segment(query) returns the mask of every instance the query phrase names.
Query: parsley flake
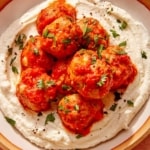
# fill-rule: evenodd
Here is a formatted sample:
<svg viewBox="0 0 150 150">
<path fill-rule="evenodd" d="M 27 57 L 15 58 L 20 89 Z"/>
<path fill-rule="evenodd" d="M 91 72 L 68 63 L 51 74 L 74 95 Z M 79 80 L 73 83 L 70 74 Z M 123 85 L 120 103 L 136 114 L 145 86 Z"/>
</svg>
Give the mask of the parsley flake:
<svg viewBox="0 0 150 150">
<path fill-rule="evenodd" d="M 97 50 L 98 57 L 101 58 L 101 54 L 104 49 L 104 45 L 101 44 Z"/>
<path fill-rule="evenodd" d="M 51 114 L 48 114 L 45 121 L 45 125 L 49 124 L 47 123 L 50 122 L 54 122 L 55 120 L 54 114 L 53 113 L 49 113 Z"/>
<path fill-rule="evenodd" d="M 145 51 L 141 51 L 141 55 L 143 59 L 147 59 L 147 55 Z"/>
<path fill-rule="evenodd" d="M 126 46 L 128 44 L 126 43 L 128 42 L 124 41 L 118 44 L 120 45 L 117 46 L 123 47 L 121 46 Z"/>
<path fill-rule="evenodd" d="M 119 28 L 122 30 L 126 29 L 128 25 L 127 22 L 123 21 L 122 22 Z"/>
<path fill-rule="evenodd" d="M 62 88 L 64 91 L 69 91 L 73 88 L 71 86 L 64 84 L 63 83 Z"/>
<path fill-rule="evenodd" d="M 115 111 L 117 107 L 117 104 L 115 102 L 110 108 L 111 111 Z"/>
<path fill-rule="evenodd" d="M 43 80 L 44 79 L 39 79 L 37 82 L 37 87 L 40 89 L 44 89 L 45 88 L 45 84 Z"/>
<path fill-rule="evenodd" d="M 111 32 L 113 37 L 115 38 L 121 35 L 119 34 L 114 30 L 112 29 L 109 31 Z"/>
<path fill-rule="evenodd" d="M 97 85 L 101 87 L 102 86 L 105 84 L 107 79 L 107 75 L 105 74 L 103 75 L 102 75 L 100 79 L 97 83 Z"/>
<path fill-rule="evenodd" d="M 19 73 L 17 68 L 14 66 L 12 66 L 12 72 L 15 72 L 13 73 L 18 74 Z"/>
<path fill-rule="evenodd" d="M 6 121 L 12 126 L 15 126 L 16 122 L 16 121 L 8 117 L 5 117 Z"/>
<path fill-rule="evenodd" d="M 70 44 L 71 43 L 71 39 L 65 38 L 67 39 L 63 39 L 62 42 L 62 43 L 66 44 Z"/>
<path fill-rule="evenodd" d="M 26 35 L 22 33 L 22 34 L 17 35 L 15 41 L 16 46 L 20 47 L 19 48 L 20 51 L 22 48 L 23 48 L 25 40 L 27 39 Z"/>
<path fill-rule="evenodd" d="M 127 102 L 128 106 L 129 106 L 133 107 L 134 105 L 133 101 L 129 100 L 127 100 Z"/>
</svg>

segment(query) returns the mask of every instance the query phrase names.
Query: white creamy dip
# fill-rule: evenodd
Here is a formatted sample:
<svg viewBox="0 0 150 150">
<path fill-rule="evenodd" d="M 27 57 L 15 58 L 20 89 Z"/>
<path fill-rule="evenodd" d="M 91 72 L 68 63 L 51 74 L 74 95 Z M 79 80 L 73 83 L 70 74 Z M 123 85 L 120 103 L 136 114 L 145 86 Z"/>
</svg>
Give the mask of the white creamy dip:
<svg viewBox="0 0 150 150">
<path fill-rule="evenodd" d="M 19 78 L 19 74 L 17 74 L 12 71 L 12 67 L 16 67 L 20 74 L 20 51 L 14 42 L 16 35 L 24 33 L 29 39 L 29 35 L 36 35 L 38 34 L 36 30 L 35 23 L 36 18 L 41 9 L 45 8 L 53 0 L 47 0 L 41 4 L 27 12 L 27 13 L 17 20 L 1 35 L 0 40 L 0 108 L 4 115 L 5 116 L 14 120 L 16 129 L 19 130 L 22 135 L 30 141 L 38 146 L 42 147 L 46 149 L 66 149 L 87 148 L 92 147 L 113 137 L 120 131 L 124 129 L 128 129 L 129 124 L 133 118 L 142 107 L 147 100 L 149 96 L 150 90 L 150 67 L 146 64 L 150 64 L 150 44 L 149 36 L 148 32 L 143 25 L 135 20 L 125 11 L 113 5 L 109 2 L 100 1 L 96 3 L 96 0 L 72 0 L 67 2 L 71 4 L 76 8 L 77 12 L 77 17 L 81 18 L 84 16 L 96 18 L 100 22 L 110 35 L 110 45 L 117 45 L 126 40 L 127 45 L 125 46 L 125 50 L 131 58 L 133 63 L 137 66 L 138 74 L 133 83 L 129 85 L 129 86 L 123 95 L 121 100 L 118 101 L 117 107 L 115 111 L 107 110 L 107 114 L 105 114 L 103 119 L 93 125 L 89 134 L 84 137 L 79 138 L 74 134 L 68 131 L 62 124 L 57 112 L 52 112 L 55 116 L 55 122 L 49 122 L 45 125 L 46 116 L 51 113 L 51 111 L 46 112 L 42 112 L 42 117 L 36 113 L 32 113 L 25 111 L 21 104 L 19 102 L 16 96 L 16 85 Z M 116 20 L 124 21 L 128 24 L 127 28 L 123 30 L 120 29 L 121 23 Z M 128 100 L 132 100 L 134 105 L 133 107 L 129 106 L 126 101 Z M 13 48 L 13 51 L 11 55 L 8 55 L 8 46 Z M 118 35 L 115 39 L 112 34 L 112 30 L 117 32 Z M 146 59 L 141 57 L 144 52 L 148 58 Z M 13 59 L 15 60 L 10 64 Z"/>
</svg>

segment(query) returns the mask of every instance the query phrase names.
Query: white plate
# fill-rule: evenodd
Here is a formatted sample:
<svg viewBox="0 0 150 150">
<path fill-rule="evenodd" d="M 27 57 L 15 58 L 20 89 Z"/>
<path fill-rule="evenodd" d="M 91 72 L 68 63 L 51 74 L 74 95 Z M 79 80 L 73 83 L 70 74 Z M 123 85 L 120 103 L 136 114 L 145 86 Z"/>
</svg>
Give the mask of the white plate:
<svg viewBox="0 0 150 150">
<path fill-rule="evenodd" d="M 144 124 L 149 117 L 150 116 L 150 112 L 149 110 L 150 106 L 150 102 L 149 100 L 146 104 L 133 120 L 129 127 L 129 130 L 125 131 L 123 131 L 116 136 L 116 137 L 112 139 L 107 142 L 101 144 L 96 147 L 91 149 L 92 150 L 108 150 L 112 149 L 128 139 L 136 133 Z M 23 2 L 19 0 L 14 0 L 5 7 L 0 13 L 0 34 L 15 20 L 25 13 L 26 11 L 39 3 L 43 1 L 44 0 L 27 0 Z M 108 0 L 110 1 L 114 4 L 124 9 L 129 13 L 137 20 L 138 20 L 144 24 L 146 28 L 148 28 L 150 33 L 150 20 L 147 18 L 150 18 L 150 13 L 148 9 L 136 0 Z M 33 145 L 25 139 L 15 130 L 6 122 L 1 113 L 0 114 L 0 120 L 1 124 L 0 129 L 0 133 L 2 134 L 10 141 L 15 145 L 19 147 L 23 150 L 41 150 L 41 149 Z"/>
</svg>

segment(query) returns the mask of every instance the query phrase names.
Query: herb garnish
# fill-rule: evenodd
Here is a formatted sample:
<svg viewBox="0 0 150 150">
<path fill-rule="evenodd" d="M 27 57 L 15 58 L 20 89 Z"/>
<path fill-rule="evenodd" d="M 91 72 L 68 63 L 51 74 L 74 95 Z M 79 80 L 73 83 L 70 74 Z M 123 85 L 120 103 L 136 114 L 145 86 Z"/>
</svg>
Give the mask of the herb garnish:
<svg viewBox="0 0 150 150">
<path fill-rule="evenodd" d="M 109 31 L 111 32 L 113 37 L 115 38 L 121 35 L 119 34 L 114 30 L 112 29 Z"/>
<path fill-rule="evenodd" d="M 15 126 L 16 122 L 16 121 L 8 117 L 5 117 L 6 120 L 10 125 Z"/>
<path fill-rule="evenodd" d="M 71 43 L 71 39 L 67 38 L 65 39 L 64 40 L 63 38 L 62 43 L 66 44 L 70 44 Z"/>
<path fill-rule="evenodd" d="M 37 81 L 37 87 L 40 89 L 44 89 L 45 88 L 45 84 L 43 79 L 41 79 Z"/>
<path fill-rule="evenodd" d="M 25 40 L 27 39 L 26 35 L 22 33 L 22 34 L 17 35 L 17 38 L 16 36 L 15 43 L 17 47 L 18 45 L 19 49 L 20 50 L 23 48 Z"/>
<path fill-rule="evenodd" d="M 12 66 L 12 71 L 16 74 L 18 74 L 19 73 L 17 68 L 14 66 Z"/>
<path fill-rule="evenodd" d="M 127 100 L 127 104 L 132 107 L 134 106 L 134 105 L 133 101 L 129 100 Z"/>
<path fill-rule="evenodd" d="M 101 87 L 102 86 L 104 85 L 107 79 L 107 75 L 105 74 L 103 74 L 100 79 L 97 83 L 97 85 Z"/>
<path fill-rule="evenodd" d="M 147 59 L 147 55 L 145 51 L 141 51 L 141 55 L 143 59 Z"/>
<path fill-rule="evenodd" d="M 97 50 L 98 57 L 101 58 L 101 54 L 104 49 L 104 45 L 101 44 Z"/>
<path fill-rule="evenodd" d="M 121 46 L 126 46 L 128 44 L 126 43 L 128 42 L 124 41 L 118 44 L 120 45 L 117 46 L 123 47 Z"/>
<path fill-rule="evenodd" d="M 62 88 L 64 91 L 69 91 L 73 88 L 71 86 L 64 84 L 63 83 Z"/>
<path fill-rule="evenodd" d="M 49 113 L 51 114 L 48 114 L 45 121 L 45 125 L 49 123 L 47 122 L 54 122 L 55 120 L 55 118 L 53 113 Z"/>
<path fill-rule="evenodd" d="M 114 103 L 110 108 L 111 111 L 115 111 L 117 107 L 117 103 Z"/>
<path fill-rule="evenodd" d="M 88 23 L 85 23 L 83 29 L 82 28 L 83 33 L 83 37 L 84 36 L 90 32 L 92 31 L 92 29 L 88 27 Z"/>
<path fill-rule="evenodd" d="M 122 30 L 126 29 L 128 24 L 126 23 L 128 22 L 123 21 L 120 26 L 121 31 Z"/>
<path fill-rule="evenodd" d="M 36 84 L 38 88 L 42 90 L 43 89 L 48 88 L 55 85 L 55 82 L 52 80 L 48 81 L 45 83 L 43 79 L 39 79 L 37 82 L 37 84 Z"/>
<path fill-rule="evenodd" d="M 47 88 L 51 87 L 55 85 L 55 81 L 51 80 L 52 81 L 47 81 L 45 87 Z"/>
</svg>

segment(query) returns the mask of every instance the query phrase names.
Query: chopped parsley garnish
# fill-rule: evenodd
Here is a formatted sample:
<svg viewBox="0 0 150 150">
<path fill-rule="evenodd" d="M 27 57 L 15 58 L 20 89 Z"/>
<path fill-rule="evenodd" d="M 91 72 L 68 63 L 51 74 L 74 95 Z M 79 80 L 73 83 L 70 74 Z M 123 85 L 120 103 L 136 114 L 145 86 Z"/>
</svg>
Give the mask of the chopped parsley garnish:
<svg viewBox="0 0 150 150">
<path fill-rule="evenodd" d="M 71 39 L 70 39 L 66 38 L 68 39 L 63 39 L 62 43 L 66 44 L 70 44 L 71 43 Z"/>
<path fill-rule="evenodd" d="M 145 51 L 141 51 L 141 55 L 143 59 L 147 59 L 147 55 Z"/>
<path fill-rule="evenodd" d="M 46 39 L 49 33 L 49 30 L 47 29 L 43 32 L 43 35 Z"/>
<path fill-rule="evenodd" d="M 15 43 L 17 47 L 18 45 L 19 49 L 20 50 L 23 48 L 25 40 L 27 39 L 26 35 L 22 33 L 22 34 L 17 35 L 17 38 L 16 36 Z"/>
<path fill-rule="evenodd" d="M 93 30 L 87 26 L 89 25 L 86 23 L 85 24 L 82 30 L 83 32 L 83 36 L 84 36 Z"/>
<path fill-rule="evenodd" d="M 107 77 L 107 75 L 105 74 L 101 76 L 101 78 L 97 83 L 97 85 L 101 87 L 102 86 L 106 83 Z"/>
<path fill-rule="evenodd" d="M 119 34 L 114 30 L 112 29 L 109 31 L 111 32 L 113 37 L 115 38 L 121 35 Z"/>
<path fill-rule="evenodd" d="M 55 37 L 56 36 L 52 33 L 49 33 L 49 30 L 47 29 L 43 32 L 43 36 L 46 38 L 49 38 L 54 39 Z"/>
<path fill-rule="evenodd" d="M 121 49 L 116 49 L 118 50 L 113 50 L 116 54 L 121 55 L 126 55 L 127 53 L 125 50 Z"/>
<path fill-rule="evenodd" d="M 54 122 L 55 120 L 55 118 L 53 113 L 49 113 L 51 114 L 48 114 L 45 121 L 45 125 L 49 123 L 47 122 Z"/>
<path fill-rule="evenodd" d="M 55 81 L 51 80 L 52 81 L 47 81 L 45 87 L 47 88 L 51 87 L 55 85 Z"/>
<path fill-rule="evenodd" d="M 55 82 L 53 80 L 49 81 L 48 81 L 45 83 L 43 79 L 39 79 L 37 82 L 37 87 L 40 89 L 45 89 L 55 85 Z"/>
<path fill-rule="evenodd" d="M 133 101 L 129 100 L 127 100 L 127 102 L 128 106 L 129 106 L 133 107 L 134 105 Z"/>
<path fill-rule="evenodd" d="M 97 50 L 98 57 L 101 58 L 101 54 L 104 49 L 104 45 L 101 44 Z"/>
<path fill-rule="evenodd" d="M 45 88 L 45 84 L 43 79 L 41 79 L 37 81 L 37 87 L 40 89 L 44 89 Z"/>
<path fill-rule="evenodd" d="M 122 30 L 126 29 L 128 25 L 127 22 L 123 21 L 122 22 L 119 28 Z"/>
<path fill-rule="evenodd" d="M 64 91 L 69 91 L 73 88 L 71 86 L 64 84 L 63 83 L 62 88 Z"/>
<path fill-rule="evenodd" d="M 55 37 L 55 35 L 51 33 L 48 33 L 47 38 L 51 38 L 54 39 Z"/>
<path fill-rule="evenodd" d="M 117 107 L 117 104 L 115 102 L 110 108 L 111 111 L 115 111 Z"/>
<path fill-rule="evenodd" d="M 6 120 L 10 125 L 15 126 L 16 122 L 16 121 L 8 117 L 5 117 Z"/>
<path fill-rule="evenodd" d="M 126 43 L 128 42 L 124 41 L 118 44 L 120 45 L 117 46 L 123 47 L 121 46 L 126 46 L 128 44 Z"/>
<path fill-rule="evenodd" d="M 12 66 L 12 71 L 16 74 L 18 74 L 19 73 L 17 68 L 14 66 Z"/>
<path fill-rule="evenodd" d="M 119 26 L 120 30 L 122 30 L 126 29 L 128 25 L 126 21 L 122 21 L 119 19 L 117 19 L 117 23 L 118 23 L 121 25 Z"/>
</svg>

